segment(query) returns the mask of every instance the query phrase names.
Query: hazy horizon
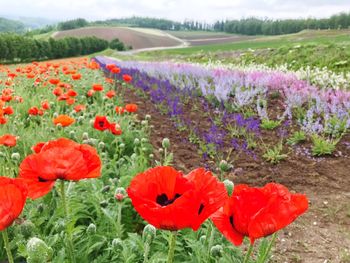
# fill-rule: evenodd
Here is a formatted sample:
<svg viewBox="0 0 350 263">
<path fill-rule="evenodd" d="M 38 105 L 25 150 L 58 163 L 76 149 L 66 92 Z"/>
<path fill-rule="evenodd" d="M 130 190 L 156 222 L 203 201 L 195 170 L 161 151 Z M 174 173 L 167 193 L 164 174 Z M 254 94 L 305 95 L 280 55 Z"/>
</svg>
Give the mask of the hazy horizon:
<svg viewBox="0 0 350 263">
<path fill-rule="evenodd" d="M 215 2 L 207 0 L 194 0 L 190 1 L 180 0 L 155 0 L 151 1 L 141 0 L 86 0 L 82 1 L 62 0 L 58 1 L 38 0 L 26 0 L 8 1 L 0 0 L 0 16 L 11 18 L 23 17 L 32 18 L 41 18 L 56 21 L 66 20 L 80 17 L 90 20 L 103 20 L 113 18 L 121 18 L 135 16 L 164 18 L 179 21 L 183 21 L 189 19 L 209 22 L 213 22 L 217 20 L 236 19 L 253 16 L 263 18 L 267 17 L 273 19 L 296 18 L 309 18 L 307 17 L 321 18 L 328 17 L 337 13 L 350 11 L 350 0 L 345 0 L 328 1 L 324 0 L 293 0 L 253 0 L 249 1 L 237 0 L 216 0 Z"/>
</svg>

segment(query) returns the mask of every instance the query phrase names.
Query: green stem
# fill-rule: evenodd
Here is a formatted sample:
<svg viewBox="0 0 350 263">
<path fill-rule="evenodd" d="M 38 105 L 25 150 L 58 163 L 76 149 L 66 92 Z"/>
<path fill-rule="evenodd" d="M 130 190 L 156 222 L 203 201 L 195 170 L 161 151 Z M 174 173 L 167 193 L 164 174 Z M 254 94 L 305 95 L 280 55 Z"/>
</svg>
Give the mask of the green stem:
<svg viewBox="0 0 350 263">
<path fill-rule="evenodd" d="M 213 227 L 211 223 L 210 224 L 209 226 L 210 230 L 209 232 L 209 228 L 207 234 L 209 234 L 209 236 L 207 236 L 208 242 L 208 257 L 210 260 L 210 252 L 212 245 L 213 247 L 215 232 L 213 231 Z"/>
<path fill-rule="evenodd" d="M 119 200 L 118 202 L 118 206 L 117 217 L 117 235 L 120 239 L 121 237 L 121 224 L 122 208 L 122 204 Z"/>
<path fill-rule="evenodd" d="M 177 232 L 175 231 L 171 231 L 169 241 L 169 247 L 168 254 L 167 263 L 173 263 L 174 261 L 175 248 L 176 244 L 176 240 Z"/>
<path fill-rule="evenodd" d="M 145 240 L 144 249 L 144 256 L 143 254 L 144 259 L 143 263 L 147 263 L 148 261 L 148 257 L 150 250 L 150 242 L 151 242 L 149 238 L 147 238 L 146 242 Z"/>
<path fill-rule="evenodd" d="M 60 189 L 61 193 L 61 197 L 63 205 L 64 211 L 65 221 L 66 233 L 68 240 L 68 252 L 70 260 L 70 263 L 75 263 L 74 250 L 74 249 L 71 232 L 70 231 L 68 225 L 69 216 L 68 211 L 68 207 L 67 205 L 65 191 L 64 182 L 65 181 L 61 180 Z"/>
<path fill-rule="evenodd" d="M 243 263 L 248 263 L 248 261 L 253 251 L 254 244 L 250 243 L 248 250 L 243 261 Z"/>
<path fill-rule="evenodd" d="M 9 242 L 8 236 L 7 229 L 6 229 L 2 231 L 2 235 L 4 243 L 5 248 L 7 253 L 8 261 L 10 263 L 14 263 L 14 261 L 11 251 L 10 247 Z"/>
<path fill-rule="evenodd" d="M 271 240 L 266 250 L 261 259 L 260 261 L 259 259 L 259 263 L 264 263 L 270 252 L 275 241 L 277 237 L 277 233 L 275 232 L 272 236 Z"/>
</svg>

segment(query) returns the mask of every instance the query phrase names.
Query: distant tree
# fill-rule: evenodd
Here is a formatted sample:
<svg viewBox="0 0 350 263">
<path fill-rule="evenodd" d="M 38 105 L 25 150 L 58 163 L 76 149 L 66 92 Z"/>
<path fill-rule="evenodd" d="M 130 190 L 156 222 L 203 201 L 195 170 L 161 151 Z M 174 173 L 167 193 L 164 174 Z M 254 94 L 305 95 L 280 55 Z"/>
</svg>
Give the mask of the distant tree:
<svg viewBox="0 0 350 263">
<path fill-rule="evenodd" d="M 59 31 L 60 30 L 69 30 L 78 28 L 85 27 L 89 25 L 89 22 L 86 20 L 82 18 L 76 18 L 78 19 L 70 20 L 63 22 L 59 23 L 57 27 Z"/>
<path fill-rule="evenodd" d="M 126 50 L 126 48 L 123 42 L 121 42 L 117 37 L 115 40 L 114 38 L 111 42 L 110 40 L 109 46 L 110 48 L 115 50 L 122 51 Z"/>
</svg>

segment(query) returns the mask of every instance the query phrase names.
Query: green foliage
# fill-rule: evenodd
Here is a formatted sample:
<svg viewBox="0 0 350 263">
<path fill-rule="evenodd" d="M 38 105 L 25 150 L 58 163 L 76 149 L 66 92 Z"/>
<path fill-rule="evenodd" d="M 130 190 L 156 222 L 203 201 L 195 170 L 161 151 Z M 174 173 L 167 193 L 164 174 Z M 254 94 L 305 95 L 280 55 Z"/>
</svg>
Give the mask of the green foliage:
<svg viewBox="0 0 350 263">
<path fill-rule="evenodd" d="M 70 37 L 56 40 L 56 39 L 51 38 L 47 41 L 43 40 L 39 40 L 29 37 L 6 33 L 4 34 L 0 34 L 0 62 L 4 63 L 19 62 L 24 62 L 38 60 L 61 58 L 77 56 L 89 54 L 105 50 L 108 46 L 108 41 L 107 41 L 94 37 L 74 38 Z"/>
<path fill-rule="evenodd" d="M 287 141 L 288 144 L 293 146 L 306 140 L 306 135 L 304 131 L 296 131 L 296 133 L 295 131 Z"/>
<path fill-rule="evenodd" d="M 84 27 L 89 25 L 89 22 L 82 18 L 78 18 L 76 19 L 67 21 L 59 23 L 57 26 L 58 30 L 67 30 L 79 28 Z"/>
<path fill-rule="evenodd" d="M 267 130 L 272 130 L 278 127 L 281 123 L 281 121 L 279 120 L 272 120 L 268 119 L 264 118 L 266 119 L 262 119 L 260 127 Z"/>
<path fill-rule="evenodd" d="M 123 42 L 121 42 L 117 37 L 115 40 L 114 38 L 111 42 L 110 40 L 109 47 L 109 48 L 120 51 L 122 51 L 126 50 L 126 47 Z"/>
<path fill-rule="evenodd" d="M 330 155 L 335 151 L 337 143 L 339 142 L 339 139 L 332 139 L 326 138 L 322 136 L 316 135 L 314 135 L 311 137 L 312 141 L 312 145 L 313 143 L 311 150 L 312 150 L 312 154 L 313 156 L 317 156 Z"/>
<path fill-rule="evenodd" d="M 288 155 L 282 153 L 283 149 L 283 145 L 282 142 L 271 148 L 267 148 L 265 152 L 262 157 L 267 161 L 273 164 L 276 164 L 285 159 L 289 156 Z"/>
</svg>

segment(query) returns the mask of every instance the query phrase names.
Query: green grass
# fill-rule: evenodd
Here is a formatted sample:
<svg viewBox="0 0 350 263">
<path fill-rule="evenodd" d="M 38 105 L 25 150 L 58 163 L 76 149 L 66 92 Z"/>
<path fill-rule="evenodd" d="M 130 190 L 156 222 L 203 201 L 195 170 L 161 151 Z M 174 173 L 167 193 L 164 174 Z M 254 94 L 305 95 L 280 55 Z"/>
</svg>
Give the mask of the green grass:
<svg viewBox="0 0 350 263">
<path fill-rule="evenodd" d="M 52 35 L 55 31 L 52 31 L 42 34 L 32 36 L 36 39 L 41 40 L 48 40 Z"/>
</svg>

